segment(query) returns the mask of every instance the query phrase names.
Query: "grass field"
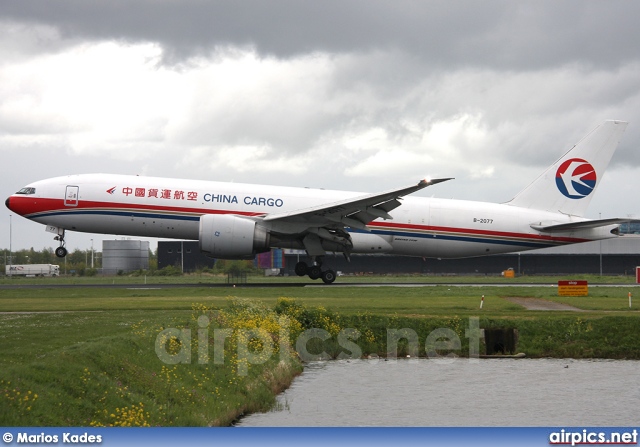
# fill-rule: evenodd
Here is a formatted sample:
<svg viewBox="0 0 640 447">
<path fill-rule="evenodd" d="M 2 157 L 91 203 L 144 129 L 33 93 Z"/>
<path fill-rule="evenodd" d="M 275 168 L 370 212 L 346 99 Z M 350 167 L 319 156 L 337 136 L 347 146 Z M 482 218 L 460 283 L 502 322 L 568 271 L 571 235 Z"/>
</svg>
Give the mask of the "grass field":
<svg viewBox="0 0 640 447">
<path fill-rule="evenodd" d="M 206 316 L 212 327 L 272 327 L 282 310 L 300 324 L 299 330 L 311 327 L 325 328 L 333 337 L 317 348 L 335 356 L 346 352 L 333 340 L 340 329 L 355 328 L 363 335 L 358 341 L 364 355 L 371 353 L 385 354 L 387 330 L 406 328 L 416 331 L 423 345 L 427 335 L 437 328 L 449 328 L 462 340 L 457 355 L 465 356 L 469 348 L 465 332 L 471 318 L 477 317 L 481 327 L 516 327 L 520 335 L 519 349 L 531 357 L 591 357 L 640 359 L 640 341 L 637 335 L 640 312 L 628 306 L 628 293 L 637 290 L 630 285 L 618 287 L 590 287 L 589 297 L 558 297 L 556 288 L 545 285 L 531 287 L 463 286 L 438 285 L 427 287 L 250 287 L 223 288 L 197 287 L 171 288 L 17 288 L 0 290 L 0 339 L 3 347 L 0 359 L 0 425 L 10 426 L 105 425 L 227 425 L 244 413 L 269 409 L 275 396 L 301 369 L 298 361 L 282 362 L 276 355 L 249 369 L 247 375 L 239 375 L 237 352 L 232 341 L 226 346 L 224 364 L 199 363 L 199 316 Z M 187 329 L 192 335 L 192 359 L 189 363 L 169 364 L 161 362 L 155 350 L 159 333 L 168 328 Z M 505 299 L 509 297 L 532 297 L 568 304 L 584 312 L 530 311 Z M 180 353 L 180 343 L 173 340 L 164 347 Z M 229 296 L 253 303 L 238 307 Z M 410 347 L 400 342 L 398 353 L 403 356 Z M 483 310 L 479 309 L 481 296 L 485 295 Z M 276 341 L 278 329 L 269 329 Z"/>
<path fill-rule="evenodd" d="M 194 311 L 148 311 L 111 310 L 92 312 L 15 313 L 0 315 L 3 355 L 0 361 L 0 426 L 191 426 L 228 425 L 242 414 L 270 409 L 274 402 L 274 396 L 288 386 L 290 382 L 301 370 L 301 364 L 294 358 L 287 362 L 280 361 L 278 355 L 249 369 L 247 374 L 239 374 L 232 347 L 225 349 L 226 362 L 220 365 L 209 362 L 200 365 L 197 361 L 197 345 L 187 347 L 188 351 L 195 350 L 193 362 L 171 364 L 161 361 L 156 353 L 157 338 L 163 329 L 176 328 L 198 331 L 193 319 Z M 167 352 L 171 353 L 173 340 L 168 340 Z"/>
<path fill-rule="evenodd" d="M 143 310 L 189 310 L 195 302 L 217 307 L 224 306 L 230 296 L 258 300 L 273 305 L 280 296 L 294 298 L 309 306 L 323 306 L 344 314 L 354 314 L 367 312 L 378 315 L 411 315 L 425 317 L 443 315 L 469 316 L 478 314 L 481 297 L 485 296 L 483 314 L 523 317 L 531 316 L 532 312 L 523 312 L 523 308 L 504 299 L 506 297 L 535 297 L 568 304 L 589 311 L 605 311 L 629 314 L 628 293 L 634 293 L 636 289 L 630 286 L 610 287 L 590 287 L 589 297 L 557 297 L 557 288 L 547 285 L 526 287 L 516 286 L 498 287 L 493 285 L 477 286 L 457 286 L 435 285 L 427 287 L 395 287 L 387 286 L 365 287 L 306 287 L 302 288 L 254 287 L 217 288 L 203 287 L 165 288 L 144 287 L 118 288 L 24 288 L 0 290 L 0 312 Z"/>
<path fill-rule="evenodd" d="M 405 275 L 380 275 L 342 276 L 337 279 L 336 284 L 347 283 L 423 283 L 428 284 L 475 283 L 520 284 L 526 283 L 553 284 L 560 280 L 587 280 L 593 284 L 632 284 L 636 281 L 634 275 L 568 275 L 546 276 L 541 275 L 529 276 L 518 276 L 514 278 L 505 278 L 499 275 L 483 275 L 479 276 L 465 275 L 430 275 L 409 274 Z M 178 276 L 146 276 L 142 274 L 117 276 L 63 276 L 55 278 L 0 277 L 0 285 L 13 285 L 28 284 L 47 285 L 65 284 L 76 285 L 113 284 L 119 285 L 136 284 L 156 285 L 167 284 L 225 284 L 228 280 L 227 275 L 199 274 L 195 273 Z M 304 284 L 322 284 L 320 280 L 312 281 L 307 277 L 290 276 L 286 277 L 268 277 L 261 275 L 249 275 L 246 280 L 250 284 L 270 283 L 277 284 L 287 283 Z"/>
</svg>

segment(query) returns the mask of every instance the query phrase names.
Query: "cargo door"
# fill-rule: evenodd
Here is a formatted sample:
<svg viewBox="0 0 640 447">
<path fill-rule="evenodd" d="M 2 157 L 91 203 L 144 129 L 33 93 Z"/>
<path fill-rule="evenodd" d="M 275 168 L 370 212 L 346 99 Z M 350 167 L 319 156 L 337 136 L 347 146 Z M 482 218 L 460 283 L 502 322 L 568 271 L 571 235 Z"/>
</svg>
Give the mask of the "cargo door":
<svg viewBox="0 0 640 447">
<path fill-rule="evenodd" d="M 77 186 L 67 186 L 66 189 L 65 201 L 64 205 L 70 207 L 74 207 L 78 206 L 79 196 L 79 187 Z"/>
</svg>

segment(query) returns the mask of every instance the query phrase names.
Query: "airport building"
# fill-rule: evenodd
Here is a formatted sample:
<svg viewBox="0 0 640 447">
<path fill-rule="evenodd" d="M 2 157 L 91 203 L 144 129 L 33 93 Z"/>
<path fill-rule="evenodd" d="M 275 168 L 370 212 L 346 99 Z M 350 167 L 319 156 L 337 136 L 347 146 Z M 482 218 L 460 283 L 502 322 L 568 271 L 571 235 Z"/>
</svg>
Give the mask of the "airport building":
<svg viewBox="0 0 640 447">
<path fill-rule="evenodd" d="M 385 255 L 353 254 L 349 263 L 341 253 L 328 253 L 325 257 L 325 266 L 346 275 L 381 274 L 481 275 L 498 275 L 511 268 L 518 274 L 534 275 L 579 274 L 634 275 L 636 266 L 640 266 L 640 227 L 637 234 L 628 234 L 619 238 L 508 254 L 458 259 L 440 259 Z M 184 266 L 183 272 L 192 272 L 204 267 L 213 267 L 214 260 L 200 253 L 198 241 L 160 241 L 158 245 L 158 268 L 169 266 Z M 304 250 L 286 250 L 277 250 L 258 256 L 256 260 L 256 266 L 269 270 L 279 269 L 282 274 L 293 276 L 295 264 L 300 260 L 309 261 Z"/>
<path fill-rule="evenodd" d="M 337 272 L 349 275 L 376 274 L 421 274 L 444 275 L 498 275 L 511 268 L 516 274 L 537 275 L 578 274 L 634 275 L 636 266 L 640 266 L 640 235 L 628 235 L 621 238 L 509 254 L 495 255 L 471 258 L 449 259 L 422 258 L 387 255 L 351 255 L 351 262 L 347 262 L 341 254 L 330 254 L 325 257 L 325 263 Z M 289 252 L 286 256 L 286 274 L 294 275 L 293 269 L 298 259 L 305 260 L 305 252 L 297 253 Z"/>
<path fill-rule="evenodd" d="M 173 266 L 180 269 L 185 273 L 191 273 L 204 268 L 213 268 L 215 264 L 215 260 L 203 254 L 200 250 L 198 241 L 160 241 L 158 244 L 157 257 L 158 255 L 158 268 L 161 269 L 169 266 Z"/>
</svg>

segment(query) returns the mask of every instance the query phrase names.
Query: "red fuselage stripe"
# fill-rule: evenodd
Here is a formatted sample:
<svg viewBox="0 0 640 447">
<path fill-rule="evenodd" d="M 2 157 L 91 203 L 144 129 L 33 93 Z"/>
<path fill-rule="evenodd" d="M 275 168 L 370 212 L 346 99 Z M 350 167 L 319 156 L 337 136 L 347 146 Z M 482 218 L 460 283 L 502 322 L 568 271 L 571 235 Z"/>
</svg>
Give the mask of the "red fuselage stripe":
<svg viewBox="0 0 640 447">
<path fill-rule="evenodd" d="M 412 230 L 422 232 L 462 233 L 483 236 L 489 236 L 505 238 L 516 238 L 545 241 L 569 242 L 573 243 L 578 242 L 585 242 L 589 240 L 585 239 L 564 237 L 557 237 L 549 235 L 544 235 L 520 233 L 483 230 L 463 228 L 420 225 L 412 224 L 402 224 L 382 222 L 372 222 L 368 225 L 377 228 L 383 228 L 403 230 Z"/>
<path fill-rule="evenodd" d="M 204 208 L 179 207 L 113 202 L 103 202 L 80 200 L 77 206 L 65 206 L 65 201 L 61 199 L 38 198 L 26 196 L 22 197 L 13 195 L 10 199 L 11 209 L 20 215 L 30 218 L 37 218 L 39 214 L 67 212 L 72 213 L 77 210 L 107 210 L 120 211 L 124 210 L 137 211 L 150 211 L 165 214 L 178 214 L 194 216 L 206 214 L 235 214 L 249 217 L 262 216 L 266 213 Z M 443 233 L 450 234 L 454 233 L 486 237 L 542 241 L 548 242 L 571 243 L 589 241 L 585 239 L 544 235 L 463 228 L 398 223 L 378 222 L 374 220 L 369 226 L 380 230 L 384 229 L 402 231 L 413 231 L 421 233 Z"/>
<path fill-rule="evenodd" d="M 77 210 L 112 210 L 151 211 L 165 213 L 187 214 L 194 215 L 211 214 L 230 213 L 248 216 L 258 216 L 263 215 L 266 213 L 217 210 L 205 208 L 193 208 L 149 205 L 125 203 L 88 201 L 84 200 L 80 201 L 77 206 L 65 206 L 65 202 L 61 199 L 31 198 L 11 196 L 11 209 L 20 215 L 31 218 L 43 213 L 72 211 Z"/>
</svg>

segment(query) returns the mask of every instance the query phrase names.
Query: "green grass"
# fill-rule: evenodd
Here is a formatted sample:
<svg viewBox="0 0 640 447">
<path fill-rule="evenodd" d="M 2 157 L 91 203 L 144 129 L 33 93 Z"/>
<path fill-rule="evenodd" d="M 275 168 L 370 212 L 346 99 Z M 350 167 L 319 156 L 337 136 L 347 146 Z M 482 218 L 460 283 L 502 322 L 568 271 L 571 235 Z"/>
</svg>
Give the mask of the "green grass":
<svg viewBox="0 0 640 447">
<path fill-rule="evenodd" d="M 285 296 L 297 299 L 309 306 L 324 306 L 345 314 L 353 314 L 366 311 L 374 314 L 387 315 L 395 314 L 420 316 L 455 315 L 465 316 L 478 314 L 481 296 L 485 296 L 483 313 L 508 316 L 530 316 L 531 312 L 524 312 L 522 307 L 507 301 L 503 297 L 535 297 L 565 303 L 589 311 L 607 311 L 629 313 L 628 304 L 628 292 L 634 293 L 636 289 L 627 287 L 590 287 L 590 295 L 586 297 L 557 297 L 557 288 L 546 286 L 524 287 L 497 287 L 493 286 L 467 287 L 437 285 L 426 287 L 308 287 L 303 288 L 251 287 L 222 288 L 194 287 L 159 289 L 85 288 L 66 288 L 6 289 L 0 290 L 0 312 L 131 310 L 189 310 L 194 301 L 216 307 L 224 306 L 230 296 L 258 300 L 273 305 L 279 297 Z"/>
<path fill-rule="evenodd" d="M 190 287 L 162 289 L 90 288 L 28 288 L 0 289 L 0 335 L 3 355 L 0 359 L 0 426 L 173 425 L 227 425 L 241 414 L 268 409 L 274 402 L 274 396 L 301 370 L 296 361 L 283 367 L 276 356 L 264 364 L 251 367 L 249 376 L 240 376 L 234 362 L 198 364 L 197 342 L 192 344 L 192 360 L 190 364 L 169 365 L 160 361 L 155 351 L 156 336 L 165 328 L 188 328 L 195 342 L 199 330 L 195 317 L 206 308 L 213 321 L 219 310 L 229 308 L 229 295 L 274 307 L 280 297 L 287 296 L 305 310 L 299 318 L 308 327 L 321 327 L 333 331 L 331 340 L 314 348 L 334 356 L 347 352 L 336 342 L 334 329 L 357 328 L 362 335 L 358 342 L 363 354 L 377 353 L 385 356 L 387 329 L 409 328 L 419 335 L 422 356 L 427 335 L 437 328 L 451 328 L 463 343 L 457 355 L 468 355 L 468 339 L 466 335 L 470 317 L 477 317 L 482 328 L 515 327 L 520 332 L 519 349 L 531 357 L 614 358 L 640 359 L 639 311 L 628 308 L 628 292 L 638 290 L 628 287 L 589 287 L 589 297 L 557 297 L 557 288 L 542 285 L 534 287 L 456 286 L 437 285 L 426 287 L 383 287 L 233 288 Z M 508 301 L 505 297 L 533 297 L 565 303 L 586 310 L 581 312 L 529 311 Z M 408 353 L 407 343 L 403 341 L 398 346 L 399 356 Z M 226 355 L 232 360 L 233 349 L 231 345 Z M 479 309 L 481 295 L 485 297 L 483 309 Z"/>
<path fill-rule="evenodd" d="M 285 388 L 300 370 L 299 364 L 292 362 L 283 366 L 276 357 L 261 365 L 252 366 L 247 376 L 239 375 L 232 362 L 198 364 L 196 345 L 191 345 L 195 353 L 191 363 L 171 365 L 160 361 L 155 350 L 156 335 L 164 328 L 177 327 L 196 327 L 191 318 L 192 312 L 107 311 L 34 314 L 0 314 L 3 355 L 0 359 L 0 426 L 190 426 L 227 425 L 244 413 L 268 410 L 275 401 L 275 394 Z"/>
</svg>

